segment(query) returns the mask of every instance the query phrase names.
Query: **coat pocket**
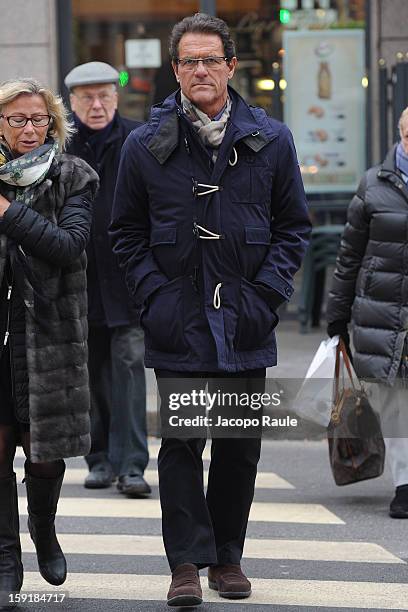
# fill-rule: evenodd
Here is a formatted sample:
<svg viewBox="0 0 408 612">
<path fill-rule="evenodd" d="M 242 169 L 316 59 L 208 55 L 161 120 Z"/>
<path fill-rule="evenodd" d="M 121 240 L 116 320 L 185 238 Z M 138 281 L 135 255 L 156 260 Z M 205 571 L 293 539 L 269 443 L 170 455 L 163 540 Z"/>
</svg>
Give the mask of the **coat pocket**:
<svg viewBox="0 0 408 612">
<path fill-rule="evenodd" d="M 140 323 L 145 332 L 145 338 L 146 346 L 151 350 L 173 353 L 178 353 L 186 351 L 186 343 L 184 333 L 183 290 L 183 277 L 178 277 L 166 283 L 153 293 L 146 306 L 142 311 L 140 317 Z"/>
<path fill-rule="evenodd" d="M 269 204 L 271 200 L 272 182 L 272 172 L 270 167 L 261 160 L 257 159 L 256 155 L 246 156 L 230 173 L 230 186 L 231 202 L 239 204 Z"/>
<path fill-rule="evenodd" d="M 274 312 L 263 298 L 258 292 L 254 284 L 242 277 L 241 282 L 240 309 L 235 338 L 235 349 L 244 351 L 251 350 L 255 350 L 264 346 L 270 341 L 270 337 L 279 320 L 278 315 Z"/>
</svg>

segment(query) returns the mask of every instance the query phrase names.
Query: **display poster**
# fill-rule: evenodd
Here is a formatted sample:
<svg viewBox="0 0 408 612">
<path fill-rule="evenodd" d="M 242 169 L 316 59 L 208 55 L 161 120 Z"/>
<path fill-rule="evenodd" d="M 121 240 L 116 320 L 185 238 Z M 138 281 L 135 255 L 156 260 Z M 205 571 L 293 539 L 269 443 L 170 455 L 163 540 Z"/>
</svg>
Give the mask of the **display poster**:
<svg viewBox="0 0 408 612">
<path fill-rule="evenodd" d="M 126 66 L 129 68 L 159 68 L 161 65 L 161 43 L 160 39 L 133 39 L 125 41 L 125 56 Z"/>
<path fill-rule="evenodd" d="M 365 73 L 364 64 L 364 32 L 360 30 L 321 30 L 317 31 L 285 31 L 284 36 L 284 77 L 287 83 L 285 92 L 284 113 L 285 121 L 293 133 L 306 192 L 311 193 L 340 192 L 355 191 L 365 167 L 365 100 L 366 90 L 363 85 Z"/>
</svg>

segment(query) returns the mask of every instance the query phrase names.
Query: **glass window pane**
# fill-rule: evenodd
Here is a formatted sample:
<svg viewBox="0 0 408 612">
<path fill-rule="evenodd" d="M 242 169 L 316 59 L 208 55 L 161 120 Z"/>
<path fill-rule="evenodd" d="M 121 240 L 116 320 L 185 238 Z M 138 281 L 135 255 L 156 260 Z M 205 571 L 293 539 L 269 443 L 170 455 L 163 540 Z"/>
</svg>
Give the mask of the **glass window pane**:
<svg viewBox="0 0 408 612">
<path fill-rule="evenodd" d="M 182 18 L 199 11 L 199 0 L 174 0 L 165 3 L 161 0 L 73 0 L 75 46 L 74 47 L 76 64 L 91 61 L 103 61 L 109 63 L 118 69 L 121 74 L 119 92 L 119 111 L 125 116 L 135 119 L 144 120 L 148 117 L 151 105 L 159 102 L 177 88 L 168 55 L 168 39 L 172 26 Z M 126 41 L 136 41 L 127 53 Z M 130 60 L 132 66 L 127 65 Z"/>
</svg>

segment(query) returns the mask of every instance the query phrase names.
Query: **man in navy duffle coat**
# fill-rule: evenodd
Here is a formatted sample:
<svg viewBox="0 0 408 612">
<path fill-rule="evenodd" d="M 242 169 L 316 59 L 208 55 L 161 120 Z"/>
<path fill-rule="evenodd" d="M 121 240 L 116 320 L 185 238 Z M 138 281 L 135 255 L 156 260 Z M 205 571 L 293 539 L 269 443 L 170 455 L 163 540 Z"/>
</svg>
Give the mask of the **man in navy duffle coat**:
<svg viewBox="0 0 408 612">
<path fill-rule="evenodd" d="M 145 366 L 155 368 L 162 405 L 167 396 L 162 383 L 166 379 L 180 379 L 180 387 L 185 386 L 185 379 L 194 379 L 202 388 L 208 378 L 245 380 L 251 390 L 251 381 L 265 378 L 266 368 L 278 363 L 274 330 L 278 321 L 277 308 L 293 294 L 292 280 L 306 250 L 310 229 L 306 200 L 291 134 L 285 125 L 268 117 L 262 109 L 249 106 L 228 84 L 237 61 L 227 25 L 222 20 L 199 13 L 176 24 L 170 38 L 170 52 L 173 68 L 181 89 L 153 108 L 149 122 L 131 133 L 124 145 L 117 183 L 111 228 L 114 249 L 125 272 L 129 290 L 140 311 L 141 324 L 145 332 Z M 197 568 L 209 566 L 209 583 L 222 597 L 241 598 L 250 596 L 251 585 L 242 572 L 240 564 L 260 452 L 260 438 L 213 438 L 207 496 L 203 493 L 202 459 L 205 437 L 177 437 L 177 433 L 163 438 L 158 461 L 164 542 L 172 574 L 168 605 L 200 605 L 202 597 Z"/>
</svg>

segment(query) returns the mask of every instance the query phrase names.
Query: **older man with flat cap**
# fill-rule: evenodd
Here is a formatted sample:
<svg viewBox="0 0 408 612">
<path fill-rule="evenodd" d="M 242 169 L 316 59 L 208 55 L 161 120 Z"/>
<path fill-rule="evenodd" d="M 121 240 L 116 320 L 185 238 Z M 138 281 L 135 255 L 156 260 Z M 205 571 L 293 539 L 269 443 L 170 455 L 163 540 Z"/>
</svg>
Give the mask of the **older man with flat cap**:
<svg viewBox="0 0 408 612">
<path fill-rule="evenodd" d="M 121 148 L 126 137 L 139 123 L 121 117 L 117 111 L 118 97 L 116 86 L 119 74 L 111 65 L 101 62 L 89 62 L 76 67 L 67 74 L 65 83 L 70 92 L 70 100 L 77 131 L 67 151 L 84 159 L 97 171 L 100 177 L 100 191 L 94 203 L 94 219 L 88 251 L 89 353 L 89 371 L 92 401 L 91 422 L 92 443 L 91 452 L 86 458 L 90 470 L 83 485 L 87 488 L 108 488 L 118 475 L 117 489 L 129 497 L 147 497 L 152 491 L 143 476 L 148 460 L 146 429 L 146 392 L 143 359 L 144 350 L 143 333 L 138 325 L 135 311 L 126 288 L 123 273 L 119 268 L 110 246 L 107 229 L 109 224 Z"/>
</svg>

